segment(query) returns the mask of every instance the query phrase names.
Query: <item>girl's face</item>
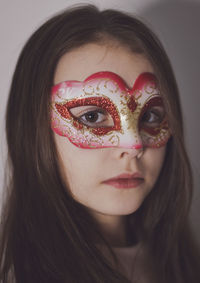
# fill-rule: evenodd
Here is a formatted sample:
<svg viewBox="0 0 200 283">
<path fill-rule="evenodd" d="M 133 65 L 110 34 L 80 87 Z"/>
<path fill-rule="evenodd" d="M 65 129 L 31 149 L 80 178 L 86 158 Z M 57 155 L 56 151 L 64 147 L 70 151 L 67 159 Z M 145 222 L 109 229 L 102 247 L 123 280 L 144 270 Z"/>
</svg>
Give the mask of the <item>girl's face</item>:
<svg viewBox="0 0 200 283">
<path fill-rule="evenodd" d="M 69 140 L 66 136 L 62 136 L 54 132 L 54 136 L 60 159 L 61 170 L 68 186 L 76 200 L 88 208 L 93 215 L 127 215 L 132 213 L 138 209 L 146 197 L 153 188 L 161 169 L 164 160 L 166 148 L 166 143 L 158 148 L 148 146 L 132 148 L 124 147 L 112 147 L 91 149 L 78 147 Z M 102 45 L 90 43 L 65 54 L 60 60 L 57 67 L 54 80 L 54 85 L 64 81 L 84 81 L 88 76 L 101 71 L 113 72 L 122 78 L 128 87 L 131 89 L 139 75 L 143 73 L 153 73 L 153 69 L 151 65 L 142 55 L 134 54 L 125 47 L 113 44 L 111 45 Z M 92 111 L 91 106 L 81 106 L 71 109 L 71 113 L 76 116 L 81 113 L 85 113 L 85 107 Z M 98 119 L 93 112 L 82 118 L 86 119 Z M 105 117 L 109 126 L 113 123 L 111 117 Z M 163 115 L 163 109 L 158 107 L 157 110 Z M 100 119 L 106 113 L 98 113 Z"/>
</svg>

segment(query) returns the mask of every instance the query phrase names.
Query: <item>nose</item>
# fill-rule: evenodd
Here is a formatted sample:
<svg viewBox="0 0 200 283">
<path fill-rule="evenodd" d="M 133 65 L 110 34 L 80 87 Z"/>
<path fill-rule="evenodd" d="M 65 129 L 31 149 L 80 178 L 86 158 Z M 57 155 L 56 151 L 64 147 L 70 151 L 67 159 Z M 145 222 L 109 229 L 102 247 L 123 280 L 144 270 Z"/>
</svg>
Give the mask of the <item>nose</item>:
<svg viewBox="0 0 200 283">
<path fill-rule="evenodd" d="M 118 158 L 120 158 L 121 159 L 126 157 L 131 159 L 133 158 L 140 159 L 143 155 L 144 151 L 142 145 L 141 147 L 135 148 L 118 148 Z"/>
<path fill-rule="evenodd" d="M 119 137 L 120 139 L 119 147 L 130 149 L 132 150 L 130 151 L 137 153 L 134 149 L 138 149 L 138 151 L 141 151 L 141 149 L 143 146 L 143 141 L 141 133 L 138 128 L 137 124 L 135 123 L 134 125 L 133 122 L 130 126 L 129 123 L 131 121 L 123 121 L 123 135 L 122 133 Z"/>
</svg>

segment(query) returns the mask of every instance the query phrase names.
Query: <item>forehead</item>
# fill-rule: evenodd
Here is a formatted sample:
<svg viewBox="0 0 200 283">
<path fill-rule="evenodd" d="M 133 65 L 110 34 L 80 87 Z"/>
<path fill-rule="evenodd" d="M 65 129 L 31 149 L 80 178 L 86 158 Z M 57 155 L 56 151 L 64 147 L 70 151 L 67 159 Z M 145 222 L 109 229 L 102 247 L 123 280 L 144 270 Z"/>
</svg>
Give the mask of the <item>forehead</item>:
<svg viewBox="0 0 200 283">
<path fill-rule="evenodd" d="M 153 69 L 149 61 L 142 55 L 131 52 L 127 47 L 122 46 L 118 46 L 115 44 L 111 45 L 95 44 L 91 43 L 80 47 L 66 53 L 60 60 L 57 65 L 54 80 L 54 84 L 57 84 L 63 81 L 71 80 L 75 80 L 82 81 L 90 75 L 97 72 L 104 71 L 108 71 L 113 72 L 121 76 L 127 85 L 127 86 L 132 87 L 135 81 L 139 74 L 146 72 L 153 73 Z"/>
</svg>

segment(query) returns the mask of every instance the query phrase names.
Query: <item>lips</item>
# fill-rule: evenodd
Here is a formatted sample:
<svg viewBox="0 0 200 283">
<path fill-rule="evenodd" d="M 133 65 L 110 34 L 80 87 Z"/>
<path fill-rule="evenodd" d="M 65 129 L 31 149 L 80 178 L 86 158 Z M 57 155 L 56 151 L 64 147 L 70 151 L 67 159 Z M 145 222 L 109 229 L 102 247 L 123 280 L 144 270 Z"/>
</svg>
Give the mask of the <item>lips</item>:
<svg viewBox="0 0 200 283">
<path fill-rule="evenodd" d="M 133 174 L 126 174 L 128 173 L 122 174 L 121 174 L 115 177 L 104 181 L 103 183 L 114 187 L 117 188 L 122 189 L 135 188 L 137 187 L 144 182 L 144 178 L 142 176 L 139 172 L 137 172 Z"/>
</svg>

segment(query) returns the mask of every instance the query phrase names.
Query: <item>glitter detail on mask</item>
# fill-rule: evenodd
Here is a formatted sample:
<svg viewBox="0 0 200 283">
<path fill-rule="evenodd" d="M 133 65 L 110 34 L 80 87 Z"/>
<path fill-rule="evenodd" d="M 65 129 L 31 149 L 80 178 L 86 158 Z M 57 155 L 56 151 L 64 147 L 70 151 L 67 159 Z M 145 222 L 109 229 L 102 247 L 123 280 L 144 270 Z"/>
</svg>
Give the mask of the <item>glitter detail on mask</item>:
<svg viewBox="0 0 200 283">
<path fill-rule="evenodd" d="M 74 145 L 83 148 L 121 147 L 128 148 L 135 148 L 148 147 L 157 148 L 166 144 L 171 134 L 169 128 L 167 119 L 164 114 L 163 120 L 155 127 L 141 124 L 141 119 L 145 112 L 152 107 L 156 106 L 160 106 L 164 108 L 158 88 L 156 79 L 154 75 L 150 73 L 144 73 L 138 76 L 132 89 L 129 89 L 123 80 L 117 74 L 110 72 L 99 72 L 89 76 L 84 82 L 74 81 L 68 81 L 55 85 L 52 89 L 52 109 L 51 113 L 52 121 L 52 128 L 56 134 L 67 137 Z M 87 106 L 92 105 L 102 108 L 110 114 L 113 120 L 114 126 L 92 127 L 84 124 L 79 118 L 72 115 L 70 109 L 81 106 Z"/>
<path fill-rule="evenodd" d="M 143 133 L 142 136 L 144 136 L 143 140 L 144 146 L 150 146 L 154 148 L 160 147 L 166 144 L 166 138 L 169 138 L 171 134 L 170 135 L 169 126 L 165 115 L 158 126 L 159 127 L 154 127 L 142 125 L 143 124 L 139 122 L 139 131 Z M 149 109 L 154 106 L 160 106 L 164 108 L 163 104 L 162 99 L 161 97 L 154 97 L 144 105 L 140 114 L 139 121 L 141 121 L 141 119 L 144 113 Z M 148 140 L 147 138 L 147 134 L 149 134 Z"/>
<path fill-rule="evenodd" d="M 131 96 L 128 101 L 127 104 L 128 108 L 133 112 L 134 112 L 137 106 L 137 104 L 133 96 Z"/>
<path fill-rule="evenodd" d="M 109 132 L 112 131 L 120 131 L 121 128 L 119 115 L 114 105 L 108 98 L 100 97 L 90 97 L 88 98 L 78 99 L 71 101 L 69 101 L 63 105 L 61 104 L 56 103 L 55 106 L 58 111 L 61 115 L 63 117 L 66 119 L 70 119 L 75 120 L 73 124 L 76 128 L 81 129 L 83 128 L 83 124 L 81 124 L 76 117 L 73 117 L 69 110 L 74 107 L 91 105 L 99 107 L 106 110 L 111 116 L 113 120 L 114 124 L 114 126 L 110 127 L 100 127 L 92 128 L 91 130 L 94 134 L 99 136 L 104 135 Z M 87 128 L 91 128 L 90 127 L 86 125 Z"/>
</svg>

